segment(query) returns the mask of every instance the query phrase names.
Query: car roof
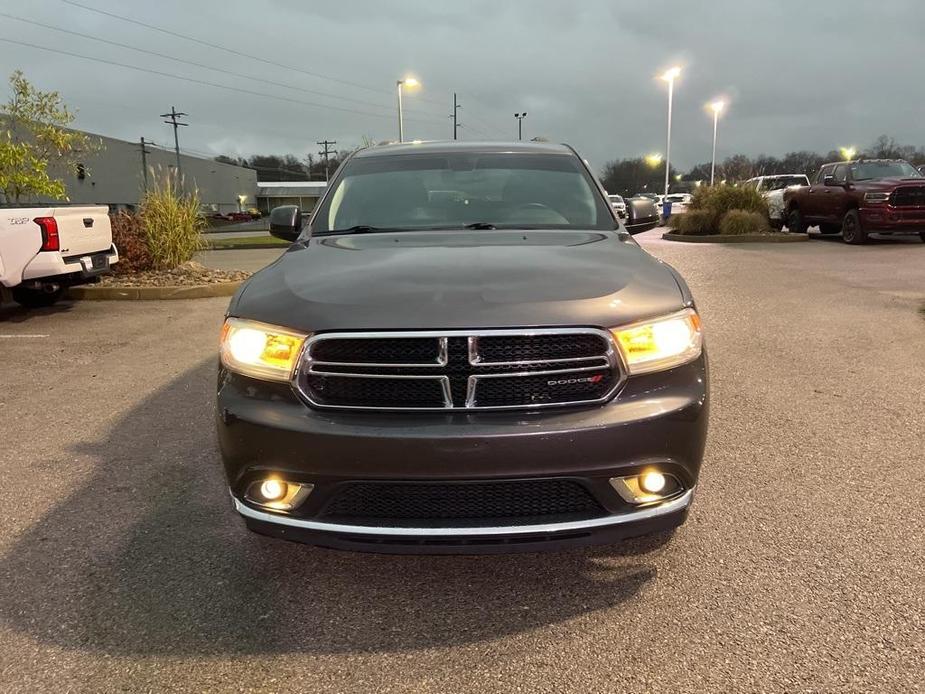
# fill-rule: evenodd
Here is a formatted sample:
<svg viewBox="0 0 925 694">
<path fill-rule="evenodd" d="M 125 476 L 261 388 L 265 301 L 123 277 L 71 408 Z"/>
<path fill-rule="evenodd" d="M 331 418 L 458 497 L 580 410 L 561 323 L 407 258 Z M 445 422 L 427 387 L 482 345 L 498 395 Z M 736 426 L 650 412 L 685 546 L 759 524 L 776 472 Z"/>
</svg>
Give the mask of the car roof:
<svg viewBox="0 0 925 694">
<path fill-rule="evenodd" d="M 359 150 L 354 156 L 358 158 L 367 158 L 397 155 L 422 154 L 445 154 L 462 152 L 475 153 L 533 153 L 567 155 L 575 156 L 574 152 L 568 145 L 540 142 L 436 141 L 383 144 Z"/>
</svg>

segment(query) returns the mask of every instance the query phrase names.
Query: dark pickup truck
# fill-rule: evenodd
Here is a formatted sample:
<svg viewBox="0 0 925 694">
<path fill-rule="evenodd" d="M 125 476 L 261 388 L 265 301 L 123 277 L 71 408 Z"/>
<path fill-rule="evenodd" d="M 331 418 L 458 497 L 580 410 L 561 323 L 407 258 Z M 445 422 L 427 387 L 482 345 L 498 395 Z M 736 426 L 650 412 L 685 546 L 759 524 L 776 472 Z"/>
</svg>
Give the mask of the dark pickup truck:
<svg viewBox="0 0 925 694">
<path fill-rule="evenodd" d="M 811 185 L 787 190 L 784 195 L 785 219 L 790 232 L 803 233 L 811 226 L 818 225 L 823 234 L 840 233 L 845 242 L 855 244 L 865 243 L 869 234 L 916 234 L 925 242 L 925 176 L 909 163 L 901 160 L 869 159 L 826 164 L 822 167 Z"/>
</svg>

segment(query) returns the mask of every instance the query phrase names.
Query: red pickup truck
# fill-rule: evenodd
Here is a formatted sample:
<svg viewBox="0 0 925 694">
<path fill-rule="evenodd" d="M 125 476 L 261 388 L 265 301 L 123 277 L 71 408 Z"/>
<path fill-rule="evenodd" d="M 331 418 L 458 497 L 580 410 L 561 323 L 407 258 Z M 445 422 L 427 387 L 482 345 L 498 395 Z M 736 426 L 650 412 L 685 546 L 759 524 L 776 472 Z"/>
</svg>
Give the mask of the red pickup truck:
<svg viewBox="0 0 925 694">
<path fill-rule="evenodd" d="M 823 234 L 840 233 L 845 242 L 853 244 L 865 243 L 869 234 L 916 234 L 925 242 L 925 175 L 904 160 L 869 159 L 825 164 L 820 169 L 811 185 L 788 189 L 783 196 L 786 223 L 790 232 L 803 233 L 811 226 L 818 225 Z"/>
</svg>

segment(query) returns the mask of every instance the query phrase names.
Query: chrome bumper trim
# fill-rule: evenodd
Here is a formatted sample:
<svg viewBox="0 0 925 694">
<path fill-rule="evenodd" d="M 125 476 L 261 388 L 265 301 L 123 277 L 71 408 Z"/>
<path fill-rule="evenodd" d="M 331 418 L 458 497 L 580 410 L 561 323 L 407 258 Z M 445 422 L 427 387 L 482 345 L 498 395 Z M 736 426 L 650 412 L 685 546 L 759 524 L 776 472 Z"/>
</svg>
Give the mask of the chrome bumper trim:
<svg viewBox="0 0 925 694">
<path fill-rule="evenodd" d="M 623 514 L 585 520 L 556 523 L 515 526 L 463 527 L 388 527 L 349 525 L 302 519 L 256 510 L 232 496 L 235 508 L 242 516 L 260 521 L 308 530 L 345 534 L 379 536 L 428 537 L 465 537 L 511 535 L 544 534 L 585 530 L 625 524 L 651 519 L 681 511 L 689 506 L 693 498 L 694 489 L 689 489 L 680 496 L 658 505 Z"/>
</svg>

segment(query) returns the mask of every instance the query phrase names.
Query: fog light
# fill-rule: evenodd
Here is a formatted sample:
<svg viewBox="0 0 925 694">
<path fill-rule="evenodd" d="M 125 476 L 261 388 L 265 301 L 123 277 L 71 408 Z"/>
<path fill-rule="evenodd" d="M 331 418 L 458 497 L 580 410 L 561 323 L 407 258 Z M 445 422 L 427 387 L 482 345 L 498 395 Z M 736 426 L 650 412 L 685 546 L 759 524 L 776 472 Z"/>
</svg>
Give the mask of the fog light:
<svg viewBox="0 0 925 694">
<path fill-rule="evenodd" d="M 652 470 L 640 474 L 611 478 L 609 481 L 614 490 L 628 503 L 636 505 L 662 501 L 676 496 L 684 492 L 684 486 L 677 477 L 672 474 Z"/>
<path fill-rule="evenodd" d="M 287 481 L 273 478 L 253 481 L 246 490 L 245 497 L 251 503 L 276 511 L 290 511 L 298 507 L 306 499 L 313 489 L 313 484 Z"/>
<path fill-rule="evenodd" d="M 653 494 L 659 494 L 665 489 L 667 482 L 666 478 L 662 473 L 651 471 L 641 476 L 640 481 L 640 487 L 646 492 Z"/>
<path fill-rule="evenodd" d="M 277 501 L 281 499 L 286 495 L 287 489 L 286 483 L 276 480 L 270 479 L 262 482 L 259 489 L 260 496 L 267 501 Z"/>
</svg>

